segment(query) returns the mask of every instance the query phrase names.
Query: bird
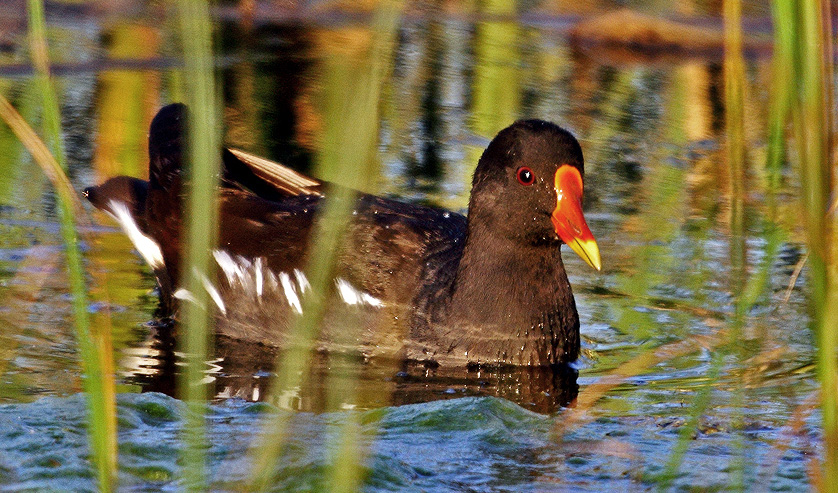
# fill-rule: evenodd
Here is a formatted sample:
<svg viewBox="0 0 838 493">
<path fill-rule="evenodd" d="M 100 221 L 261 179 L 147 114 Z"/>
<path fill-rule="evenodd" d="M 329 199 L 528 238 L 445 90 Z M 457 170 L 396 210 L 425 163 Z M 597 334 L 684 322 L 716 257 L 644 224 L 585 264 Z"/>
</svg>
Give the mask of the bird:
<svg viewBox="0 0 838 493">
<path fill-rule="evenodd" d="M 548 366 L 571 363 L 581 350 L 579 316 L 560 252 L 564 243 L 594 269 L 601 270 L 601 252 L 583 214 L 584 162 L 581 146 L 572 133 L 544 120 L 519 120 L 499 132 L 484 150 L 474 171 L 467 215 L 358 192 L 342 242 L 337 249 L 328 307 L 316 348 L 328 351 L 358 351 L 366 357 L 394 357 L 433 365 Z M 218 246 L 211 252 L 218 269 L 214 279 L 204 278 L 204 285 L 215 305 L 216 332 L 223 336 L 281 348 L 288 345 L 288 327 L 305 307 L 304 298 L 311 288 L 306 272 L 318 213 L 337 186 L 304 175 L 280 164 L 240 150 L 223 147 L 219 200 Z M 149 134 L 149 181 L 119 175 L 83 192 L 92 205 L 114 217 L 154 272 L 160 285 L 161 305 L 173 312 L 192 297 L 182 287 L 185 184 L 183 169 L 187 139 L 188 107 L 177 102 L 162 108 L 151 122 Z"/>
</svg>

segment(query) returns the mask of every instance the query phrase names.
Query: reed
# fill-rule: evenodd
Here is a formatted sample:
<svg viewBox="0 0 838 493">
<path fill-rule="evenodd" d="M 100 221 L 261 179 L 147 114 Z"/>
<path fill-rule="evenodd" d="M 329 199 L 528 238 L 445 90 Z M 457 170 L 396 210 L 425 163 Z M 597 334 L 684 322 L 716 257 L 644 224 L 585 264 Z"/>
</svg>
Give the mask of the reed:
<svg viewBox="0 0 838 493">
<path fill-rule="evenodd" d="M 366 190 L 377 175 L 377 157 L 381 93 L 391 67 L 396 32 L 402 7 L 401 2 L 387 0 L 380 3 L 373 18 L 369 48 L 360 57 L 335 54 L 325 60 L 325 73 L 323 117 L 325 128 L 317 165 L 317 175 L 342 187 L 332 189 L 316 223 L 312 238 L 316 238 L 306 271 L 311 287 L 302 298 L 303 314 L 295 319 L 287 339 L 288 348 L 281 354 L 271 393 L 277 395 L 302 386 L 310 368 L 313 344 L 318 336 L 334 274 L 335 260 L 348 224 L 347 218 L 356 198 L 354 190 Z M 332 458 L 327 487 L 333 491 L 349 491 L 359 489 L 362 478 L 360 466 L 361 456 L 358 447 L 359 426 L 355 416 L 349 415 L 344 426 L 334 434 L 337 452 Z M 280 413 L 268 418 L 263 429 L 263 438 L 254 451 L 250 491 L 267 491 L 271 486 L 278 459 L 284 449 L 291 413 Z M 341 390 L 331 388 L 330 401 L 339 397 Z M 345 332 L 351 334 L 354 329 L 346 326 Z"/>
<path fill-rule="evenodd" d="M 210 252 L 216 243 L 218 214 L 217 183 L 220 166 L 218 150 L 220 146 L 212 41 L 212 27 L 207 0 L 180 0 L 178 4 L 184 64 L 186 100 L 190 109 L 189 119 L 188 176 L 189 189 L 184 215 L 187 219 L 186 267 L 180 282 L 194 297 L 193 302 L 183 304 L 184 320 L 183 338 L 179 343 L 186 358 L 186 371 L 181 375 L 180 390 L 189 411 L 186 415 L 184 432 L 183 485 L 189 491 L 206 491 L 208 487 L 206 456 L 207 443 L 205 425 L 206 402 L 209 390 L 204 378 L 204 371 L 211 345 L 210 316 L 210 299 L 205 285 L 213 276 Z"/>
<path fill-rule="evenodd" d="M 774 26 L 774 38 L 772 64 L 772 80 L 775 81 L 771 89 L 771 104 L 768 124 L 767 157 L 766 164 L 769 190 L 776 192 L 780 187 L 786 148 L 786 129 L 789 115 L 794 97 L 794 84 L 786 82 L 789 75 L 795 73 L 795 60 L 794 51 L 797 26 L 795 20 L 796 2 L 792 0 L 774 0 L 772 4 L 772 14 Z M 776 205 L 773 192 L 768 197 L 769 214 L 776 220 Z"/>
<path fill-rule="evenodd" d="M 748 270 L 746 237 L 745 192 L 747 188 L 746 142 L 744 130 L 744 99 L 745 69 L 743 53 L 740 0 L 726 0 L 724 4 L 725 38 L 724 82 L 725 90 L 726 159 L 730 175 L 729 205 L 730 209 L 730 254 L 732 270 L 730 291 L 735 296 L 734 315 L 730 324 L 727 345 L 715 352 L 711 363 L 707 381 L 698 393 L 689 411 L 688 422 L 679 432 L 679 439 L 659 479 L 659 490 L 667 489 L 676 475 L 693 435 L 697 432 L 700 418 L 710 404 L 712 390 L 720 375 L 725 358 L 729 355 L 735 356 L 740 367 L 746 356 L 740 342 L 743 337 L 749 312 L 769 286 L 771 268 L 778 256 L 783 236 L 777 223 L 775 194 L 779 186 L 785 136 L 783 123 L 769 122 L 769 147 L 765 164 L 767 180 L 765 187 L 768 200 L 768 216 L 763 224 L 763 235 L 766 241 L 762 261 L 752 273 Z M 732 474 L 730 488 L 745 491 L 745 474 L 747 463 L 744 438 L 739 434 L 733 445 L 738 451 L 730 467 Z M 741 374 L 739 383 L 732 392 L 731 405 L 735 413 L 732 418 L 732 427 L 739 430 L 743 425 L 743 411 L 745 404 L 745 385 Z M 771 110 L 773 116 L 786 116 L 789 104 L 783 99 L 791 93 L 787 88 L 780 88 Z M 775 71 L 788 66 L 788 59 L 783 53 L 775 63 Z"/>
<path fill-rule="evenodd" d="M 800 159 L 807 235 L 810 257 L 811 301 L 813 305 L 813 321 L 818 341 L 818 375 L 821 385 L 821 402 L 825 451 L 823 478 L 825 491 L 838 491 L 838 363 L 835 356 L 838 345 L 838 333 L 835 329 L 838 325 L 838 259 L 835 255 L 835 213 L 827 215 L 834 187 L 832 183 L 831 143 L 833 105 L 830 74 L 832 66 L 830 25 L 831 17 L 824 22 L 823 14 L 830 2 L 802 2 L 798 11 L 800 25 L 797 44 L 800 71 L 799 105 L 794 114 L 798 155 Z"/>
<path fill-rule="evenodd" d="M 327 128 L 325 148 L 329 150 L 318 165 L 323 168 L 357 170 L 350 174 L 355 180 L 347 182 L 344 173 L 335 174 L 334 179 L 344 175 L 343 184 L 361 190 L 368 190 L 378 175 L 378 142 L 382 92 L 391 72 L 401 9 L 401 2 L 388 1 L 381 4 L 371 27 L 372 43 L 363 63 L 359 66 L 346 59 L 337 58 L 331 61 L 329 70 L 334 75 L 330 79 L 327 91 L 332 94 L 327 98 L 333 103 L 326 109 Z M 335 492 L 360 491 L 364 478 L 362 463 L 365 455 L 362 444 L 362 427 L 357 413 L 348 413 L 343 425 L 335 426 L 330 435 L 331 446 L 330 469 L 327 484 L 329 490 Z M 352 371 L 350 376 L 339 374 L 341 365 L 333 364 L 327 388 L 328 400 L 335 404 L 354 403 L 357 399 L 357 386 L 355 381 L 359 372 Z M 354 337 L 361 328 L 347 320 L 340 322 L 346 324 L 345 333 Z M 348 84 L 339 83 L 342 78 L 353 82 Z M 358 126 L 350 125 L 347 129 L 347 122 L 359 122 Z M 328 177 L 330 173 L 321 168 L 321 174 Z M 354 156 L 346 156 L 347 149 Z"/>
<path fill-rule="evenodd" d="M 829 201 L 835 190 L 832 147 L 834 99 L 832 87 L 833 62 L 830 1 L 774 0 L 772 4 L 775 29 L 775 107 L 771 114 L 772 144 L 779 147 L 773 140 L 779 140 L 790 118 L 795 138 L 802 190 L 802 204 L 809 258 L 810 303 L 812 316 L 811 326 L 817 341 L 818 376 L 821 386 L 821 405 L 825 452 L 820 486 L 826 491 L 838 491 L 838 363 L 835 358 L 838 340 L 838 267 L 838 244 L 835 211 Z M 778 167 L 783 154 L 778 150 L 772 154 Z"/>
<path fill-rule="evenodd" d="M 730 221 L 731 292 L 736 300 L 727 351 L 717 353 L 712 364 L 711 373 L 721 366 L 725 353 L 733 355 L 739 367 L 745 358 L 744 349 L 741 345 L 747 314 L 751 307 L 743 298 L 744 288 L 748 280 L 748 255 L 746 241 L 745 192 L 747 187 L 746 164 L 746 147 L 744 114 L 745 64 L 743 55 L 742 8 L 741 0 L 725 0 L 723 4 L 725 57 L 723 67 L 725 108 L 726 158 L 730 175 L 730 191 L 729 195 Z M 731 489 L 745 491 L 745 442 L 741 433 L 737 433 L 733 444 L 736 452 L 731 464 Z M 745 404 L 743 375 L 739 374 L 737 384 L 732 393 L 731 404 L 733 411 L 731 427 L 736 430 L 742 430 L 744 421 L 743 410 Z M 702 403 L 700 395 L 696 407 L 706 408 L 710 396 Z M 709 380 L 715 382 L 719 375 L 712 375 Z M 690 419 L 699 417 L 695 413 Z"/>
<path fill-rule="evenodd" d="M 81 355 L 84 387 L 87 399 L 90 443 L 100 491 L 112 491 L 115 486 L 117 466 L 115 386 L 111 350 L 110 333 L 106 330 L 91 330 L 88 312 L 88 296 L 81 253 L 78 246 L 79 238 L 75 225 L 79 199 L 73 193 L 66 176 L 66 162 L 61 137 L 61 127 L 58 100 L 50 76 L 45 20 L 42 0 L 28 0 L 30 50 L 36 70 L 35 84 L 41 97 L 43 128 L 49 150 L 40 147 L 21 119 L 16 121 L 15 110 L 5 107 L 4 118 L 19 136 L 27 139 L 24 143 L 29 149 L 37 149 L 38 155 L 33 154 L 56 186 L 59 200 L 59 216 L 63 241 L 65 245 L 76 336 Z"/>
</svg>

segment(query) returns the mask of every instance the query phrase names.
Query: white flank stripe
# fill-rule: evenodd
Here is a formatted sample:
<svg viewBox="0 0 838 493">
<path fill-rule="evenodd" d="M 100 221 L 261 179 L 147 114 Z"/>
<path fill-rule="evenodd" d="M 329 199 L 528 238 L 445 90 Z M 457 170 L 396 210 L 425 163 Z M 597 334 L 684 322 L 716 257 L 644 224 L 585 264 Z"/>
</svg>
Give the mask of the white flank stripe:
<svg viewBox="0 0 838 493">
<path fill-rule="evenodd" d="M 222 314 L 226 315 L 226 308 L 220 294 L 216 288 L 209 280 L 205 274 L 199 274 L 196 269 L 194 274 L 199 276 L 206 291 L 222 313 Z"/>
<path fill-rule="evenodd" d="M 367 293 L 358 290 L 342 278 L 338 278 L 336 281 L 339 293 L 344 302 L 349 305 L 357 305 L 364 304 L 378 308 L 384 306 L 383 302 Z"/>
<path fill-rule="evenodd" d="M 278 287 L 279 286 L 276 275 L 270 270 L 268 270 L 267 273 L 267 282 L 270 289 L 275 291 Z"/>
<path fill-rule="evenodd" d="M 175 298 L 180 300 L 192 302 L 197 304 L 197 300 L 192 293 L 187 290 L 183 288 L 179 288 L 172 294 Z"/>
<path fill-rule="evenodd" d="M 290 306 L 291 306 L 300 314 L 302 314 L 302 308 L 300 300 L 293 285 L 290 277 L 287 273 L 283 272 L 278 275 L 286 297 Z"/>
<path fill-rule="evenodd" d="M 255 260 L 254 267 L 257 296 L 261 299 L 263 292 L 263 281 L 262 262 L 262 258 L 260 257 Z"/>
<path fill-rule="evenodd" d="M 384 303 L 379 299 L 373 296 L 368 293 L 362 292 L 361 295 L 362 302 L 370 306 L 377 308 L 383 307 Z"/>
<path fill-rule="evenodd" d="M 298 284 L 300 288 L 301 293 L 305 293 L 306 290 L 310 290 L 311 286 L 307 278 L 303 272 L 298 269 L 294 269 L 294 273 Z"/>
<path fill-rule="evenodd" d="M 247 282 L 246 276 L 246 272 L 251 268 L 252 264 L 249 260 L 242 256 L 237 255 L 235 260 L 238 265 L 237 268 L 237 274 L 242 285 L 245 286 Z"/>
<path fill-rule="evenodd" d="M 232 285 L 235 278 L 241 276 L 240 268 L 227 251 L 215 249 L 217 250 L 213 250 L 213 255 L 220 268 L 221 268 L 225 275 L 229 284 Z"/>
<path fill-rule="evenodd" d="M 113 215 L 142 257 L 153 269 L 162 268 L 164 264 L 162 252 L 158 244 L 153 240 L 141 232 L 136 222 L 132 216 L 127 206 L 122 202 L 114 200 L 110 200 L 108 205 Z"/>
</svg>

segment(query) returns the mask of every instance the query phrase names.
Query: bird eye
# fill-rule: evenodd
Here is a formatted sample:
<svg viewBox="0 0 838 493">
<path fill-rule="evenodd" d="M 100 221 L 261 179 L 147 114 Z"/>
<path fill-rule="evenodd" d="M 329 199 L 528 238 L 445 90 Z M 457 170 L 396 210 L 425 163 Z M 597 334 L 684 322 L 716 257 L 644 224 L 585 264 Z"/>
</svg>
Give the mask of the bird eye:
<svg viewBox="0 0 838 493">
<path fill-rule="evenodd" d="M 518 169 L 516 173 L 517 179 L 520 184 L 527 186 L 534 184 L 535 179 L 534 175 L 532 171 L 529 167 L 523 166 Z"/>
</svg>

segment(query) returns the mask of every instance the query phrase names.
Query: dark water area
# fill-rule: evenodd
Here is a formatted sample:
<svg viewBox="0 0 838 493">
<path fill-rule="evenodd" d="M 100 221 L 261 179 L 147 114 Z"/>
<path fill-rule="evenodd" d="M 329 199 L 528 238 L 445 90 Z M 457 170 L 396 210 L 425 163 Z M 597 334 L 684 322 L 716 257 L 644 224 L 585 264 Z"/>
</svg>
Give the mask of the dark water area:
<svg viewBox="0 0 838 493">
<path fill-rule="evenodd" d="M 777 200 L 779 233 L 769 225 L 764 165 L 770 79 L 769 4 L 746 4 L 748 53 L 745 86 L 747 159 L 744 226 L 731 220 L 732 176 L 725 159 L 723 80 L 719 12 L 703 2 L 676 2 L 662 11 L 659 2 L 581 3 L 554 2 L 505 13 L 411 9 L 399 33 L 395 64 L 381 103 L 380 173 L 369 192 L 465 212 L 472 172 L 485 145 L 497 131 L 519 118 L 541 118 L 561 124 L 580 139 L 586 159 L 585 215 L 602 251 L 603 271 L 597 274 L 567 248 L 563 255 L 581 319 L 582 353 L 577 363 L 558 372 L 534 369 L 435 369 L 383 360 L 318 355 L 306 385 L 264 403 L 277 354 L 268 348 L 220 338 L 206 372 L 213 385 L 210 426 L 213 483 L 218 490 L 232 489 L 249 474 L 247 450 L 265 413 L 296 411 L 291 442 L 275 490 L 319 490 L 333 435 L 344 420 L 359 418 L 368 452 L 366 489 L 373 491 L 569 491 L 648 490 L 674 452 L 695 403 L 706 391 L 709 401 L 673 486 L 716 491 L 736 482 L 736 464 L 744 463 L 745 484 L 757 490 L 797 491 L 808 488 L 807 468 L 820 456 L 813 339 L 808 327 L 804 257 L 796 164 L 786 166 Z M 47 179 L 7 128 L 0 125 L 0 452 L 0 490 L 93 489 L 87 458 L 82 385 L 54 197 Z M 74 5 L 48 10 L 52 56 L 55 61 L 71 180 L 77 191 L 121 173 L 147 178 L 146 130 L 161 105 L 181 100 L 176 17 L 161 7 L 125 1 L 113 9 Z M 370 41 L 364 12 L 321 15 L 260 5 L 249 28 L 230 4 L 217 10 L 225 143 L 314 174 L 322 129 L 322 78 L 326 56 L 354 53 Z M 91 209 L 94 226 L 85 228 L 84 244 L 94 323 L 111 331 L 119 378 L 120 484 L 125 491 L 178 490 L 179 431 L 185 411 L 175 388 L 180 361 L 168 324 L 154 319 L 157 302 L 154 277 L 111 218 Z M 637 45 L 603 44 L 573 28 L 624 5 L 659 18 L 679 19 L 708 35 L 700 46 L 687 39 L 656 52 Z M 25 24 L 8 5 L 0 10 L 0 90 L 32 124 L 40 121 L 39 105 L 27 67 Z M 733 320 L 737 297 L 759 272 L 768 282 L 740 326 Z M 326 388 L 335 382 L 358 389 L 352 399 L 330 404 Z M 724 351 L 717 378 L 711 378 L 718 351 Z M 571 413 L 585 418 L 564 429 Z M 773 241 L 781 242 L 778 255 L 769 254 Z"/>
</svg>

